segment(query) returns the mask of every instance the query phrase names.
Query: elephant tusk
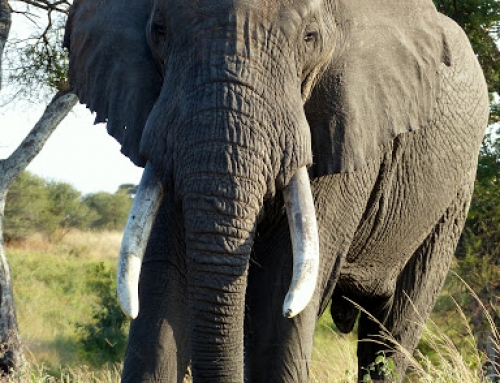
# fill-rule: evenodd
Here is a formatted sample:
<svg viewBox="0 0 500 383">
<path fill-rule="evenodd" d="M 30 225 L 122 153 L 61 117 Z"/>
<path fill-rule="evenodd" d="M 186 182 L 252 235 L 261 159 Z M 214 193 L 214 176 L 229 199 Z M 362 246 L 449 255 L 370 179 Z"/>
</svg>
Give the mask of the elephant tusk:
<svg viewBox="0 0 500 383">
<path fill-rule="evenodd" d="M 142 262 L 149 236 L 163 197 L 163 187 L 161 183 L 157 178 L 154 172 L 152 165 L 148 162 L 143 173 L 127 222 L 124 233 L 121 246 L 118 263 L 117 278 L 117 291 L 120 305 L 124 313 L 134 320 L 137 316 L 139 311 L 138 285 Z"/>
<path fill-rule="evenodd" d="M 307 169 L 304 167 L 299 169 L 283 192 L 288 219 L 293 250 L 293 274 L 291 284 L 285 299 L 283 307 L 283 315 L 288 318 L 292 318 L 301 312 L 307 305 L 311 299 L 315 290 L 319 267 L 319 242 L 314 203 L 313 201 Z"/>
</svg>

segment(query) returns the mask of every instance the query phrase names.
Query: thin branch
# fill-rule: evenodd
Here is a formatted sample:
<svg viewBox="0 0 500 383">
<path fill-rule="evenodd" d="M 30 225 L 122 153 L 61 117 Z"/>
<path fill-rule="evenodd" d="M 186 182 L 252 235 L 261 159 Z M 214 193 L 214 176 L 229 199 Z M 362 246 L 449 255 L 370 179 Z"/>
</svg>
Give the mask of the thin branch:
<svg viewBox="0 0 500 383">
<path fill-rule="evenodd" d="M 73 107 L 77 103 L 78 99 L 76 95 L 67 91 L 62 92 L 58 92 L 47 107 L 40 119 L 30 132 L 14 152 L 6 159 L 0 161 L 0 176 L 1 180 L 0 184 L 1 192 L 8 189 L 17 176 L 21 173 L 41 150 L 52 133 Z"/>
<path fill-rule="evenodd" d="M 48 35 L 53 25 L 52 22 L 52 10 L 49 10 L 47 13 L 47 21 L 48 19 L 47 25 L 44 31 L 40 37 L 43 41 L 46 46 L 50 43 L 49 42 Z"/>
<path fill-rule="evenodd" d="M 48 11 L 58 11 L 56 12 L 67 14 L 69 11 L 70 2 L 65 0 L 61 1 L 51 2 L 47 0 L 17 0 L 17 1 Z M 64 5 L 67 7 L 60 7 L 60 5 Z"/>
<path fill-rule="evenodd" d="M 36 26 L 38 26 L 38 24 L 35 20 L 35 18 L 41 19 L 40 18 L 40 16 L 27 11 L 20 11 L 12 10 L 12 13 L 24 15 L 23 16 L 26 18 Z"/>
</svg>

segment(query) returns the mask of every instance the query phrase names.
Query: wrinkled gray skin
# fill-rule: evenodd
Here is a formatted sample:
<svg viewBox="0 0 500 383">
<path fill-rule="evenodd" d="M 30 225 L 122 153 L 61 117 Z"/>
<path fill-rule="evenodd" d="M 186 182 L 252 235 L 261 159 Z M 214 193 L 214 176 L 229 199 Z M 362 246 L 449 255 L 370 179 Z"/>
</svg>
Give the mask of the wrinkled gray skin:
<svg viewBox="0 0 500 383">
<path fill-rule="evenodd" d="M 132 324 L 123 373 L 123 382 L 180 382 L 190 359 L 195 382 L 307 382 L 315 321 L 331 301 L 331 314 L 341 331 L 351 332 L 358 310 L 343 297 L 358 303 L 384 324 L 400 344 L 413 351 L 421 334 L 421 323 L 428 317 L 446 274 L 468 210 L 480 144 L 487 121 L 488 101 L 484 78 L 464 33 L 450 20 L 436 12 L 431 0 L 400 1 L 364 0 L 75 0 L 68 23 L 65 42 L 70 51 L 70 78 L 76 93 L 121 144 L 123 153 L 141 167 L 149 160 L 165 187 L 165 197 L 148 243 L 140 281 L 140 314 Z M 308 165 L 319 227 L 321 264 L 316 293 L 304 311 L 292 320 L 282 317 L 282 304 L 291 278 L 291 245 L 281 192 L 297 169 Z M 360 370 L 372 363 L 383 346 L 364 341 L 357 346 Z M 359 338 L 373 338 L 380 328 L 362 312 L 359 324 Z M 400 377 L 408 365 L 400 355 L 389 352 L 395 359 Z M 381 379 L 376 368 L 371 377 Z"/>
</svg>

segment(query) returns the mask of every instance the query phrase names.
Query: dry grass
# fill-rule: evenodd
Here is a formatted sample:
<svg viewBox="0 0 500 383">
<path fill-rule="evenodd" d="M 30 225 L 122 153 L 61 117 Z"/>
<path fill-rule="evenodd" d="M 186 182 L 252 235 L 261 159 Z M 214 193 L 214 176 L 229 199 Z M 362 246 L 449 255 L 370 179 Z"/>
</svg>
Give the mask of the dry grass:
<svg viewBox="0 0 500 383">
<path fill-rule="evenodd" d="M 7 383 L 62 383 L 120 383 L 121 366 L 113 366 L 97 371 L 91 370 L 85 367 L 75 368 L 62 368 L 56 371 L 52 370 L 49 370 L 42 366 L 38 366 L 34 364 L 28 364 L 22 371 L 16 372 L 4 381 Z"/>
<path fill-rule="evenodd" d="M 410 361 L 415 372 L 409 376 L 408 383 L 485 383 L 496 381 L 500 378 L 498 361 L 489 360 L 483 351 L 478 349 L 474 333 L 464 312 L 456 301 L 451 298 L 455 305 L 456 314 L 460 319 L 459 324 L 463 329 L 453 329 L 453 333 L 459 332 L 465 334 L 459 342 L 455 341 L 446 333 L 445 329 L 439 326 L 432 320 L 428 319 L 422 340 L 427 343 L 431 351 L 424 355 L 418 351 Z M 500 355 L 500 334 L 492 317 L 479 298 L 466 282 L 456 275 L 467 289 L 472 298 L 478 302 L 488 323 L 484 325 L 484 330 L 490 333 L 491 346 L 496 355 Z M 492 366 L 489 372 L 484 368 L 488 365 Z"/>
<path fill-rule="evenodd" d="M 123 233 L 115 231 L 85 232 L 75 230 L 68 233 L 57 240 L 50 240 L 39 234 L 33 235 L 19 242 L 15 242 L 7 245 L 7 251 L 12 250 L 22 250 L 26 252 L 39 252 L 65 255 L 77 258 L 84 258 L 88 260 L 98 261 L 113 260 L 117 259 L 119 249 Z"/>
<path fill-rule="evenodd" d="M 346 335 L 333 331 L 331 324 L 331 319 L 325 315 L 317 325 L 311 365 L 311 383 L 357 383 L 357 377 L 356 338 L 353 333 Z"/>
</svg>

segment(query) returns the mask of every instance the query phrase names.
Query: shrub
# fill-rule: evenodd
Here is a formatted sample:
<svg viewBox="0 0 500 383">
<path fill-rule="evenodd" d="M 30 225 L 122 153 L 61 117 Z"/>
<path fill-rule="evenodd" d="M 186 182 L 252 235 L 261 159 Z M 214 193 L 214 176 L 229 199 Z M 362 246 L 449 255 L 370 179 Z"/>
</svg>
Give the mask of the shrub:
<svg viewBox="0 0 500 383">
<path fill-rule="evenodd" d="M 84 359 L 94 366 L 100 366 L 107 363 L 114 363 L 122 361 L 126 344 L 128 325 L 128 320 L 121 310 L 118 303 L 116 295 L 116 275 L 115 271 L 108 268 L 101 262 L 92 265 L 88 271 L 87 276 L 87 286 L 93 293 L 99 297 L 93 309 L 92 319 L 90 323 L 85 324 L 77 323 L 78 341 L 78 349 Z"/>
<path fill-rule="evenodd" d="M 47 181 L 25 170 L 14 182 L 8 193 L 5 208 L 5 223 L 4 234 L 7 241 L 11 240 L 18 241 L 23 240 L 36 233 L 40 233 L 50 239 L 60 239 L 74 228 L 86 229 L 91 221 L 98 215 L 83 203 L 81 193 L 68 183 Z"/>
<path fill-rule="evenodd" d="M 132 200 L 126 190 L 120 189 L 114 195 L 106 192 L 99 192 L 85 196 L 84 203 L 92 210 L 96 213 L 96 216 L 90 224 L 90 228 L 96 230 L 123 230 L 125 226 L 130 209 L 132 205 Z"/>
</svg>

